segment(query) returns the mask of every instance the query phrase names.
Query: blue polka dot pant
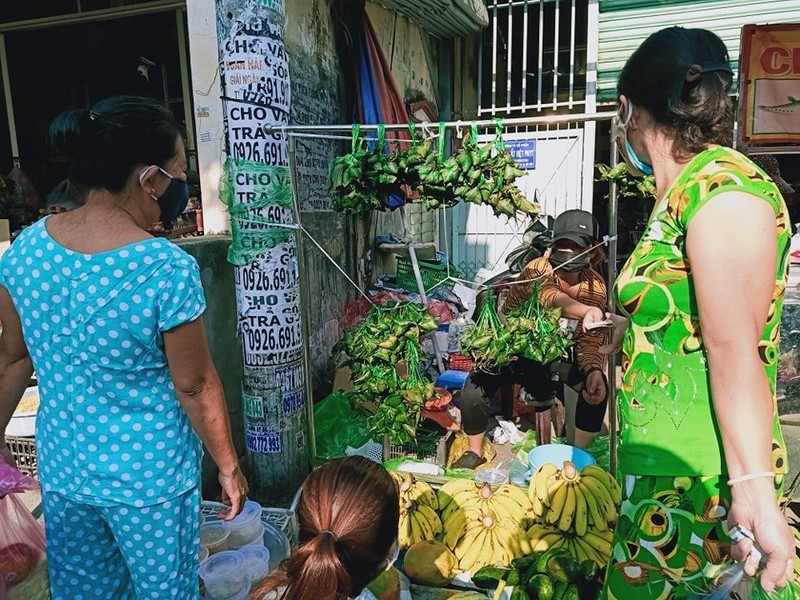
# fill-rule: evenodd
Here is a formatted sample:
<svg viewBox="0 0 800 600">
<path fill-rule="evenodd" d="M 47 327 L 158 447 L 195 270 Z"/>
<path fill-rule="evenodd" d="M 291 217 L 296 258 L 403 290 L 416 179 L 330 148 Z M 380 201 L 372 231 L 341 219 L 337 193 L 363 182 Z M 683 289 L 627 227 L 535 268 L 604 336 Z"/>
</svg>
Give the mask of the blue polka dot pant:
<svg viewBox="0 0 800 600">
<path fill-rule="evenodd" d="M 101 507 L 74 502 L 57 493 L 45 492 L 43 498 L 47 545 L 48 563 L 52 600 L 130 600 L 157 599 L 198 600 L 199 505 L 200 497 L 197 487 L 182 495 L 159 504 L 140 508 L 121 505 Z"/>
</svg>

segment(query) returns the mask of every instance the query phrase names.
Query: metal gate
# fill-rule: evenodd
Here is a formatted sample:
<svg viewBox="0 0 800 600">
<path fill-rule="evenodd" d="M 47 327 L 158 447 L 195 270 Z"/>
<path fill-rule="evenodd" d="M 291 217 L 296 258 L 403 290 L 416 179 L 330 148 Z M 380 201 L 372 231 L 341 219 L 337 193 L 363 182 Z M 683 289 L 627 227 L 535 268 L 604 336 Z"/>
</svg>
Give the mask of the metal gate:
<svg viewBox="0 0 800 600">
<path fill-rule="evenodd" d="M 594 0 L 490 0 L 487 4 L 491 23 L 484 33 L 479 55 L 478 74 L 478 114 L 482 116 L 509 117 L 534 116 L 557 113 L 595 113 L 596 107 L 598 1 Z M 535 160 L 517 159 L 529 174 L 517 181 L 529 199 L 539 201 L 543 214 L 554 216 L 570 208 L 592 209 L 592 200 L 595 126 L 594 122 L 563 127 L 525 128 L 508 131 L 503 138 L 535 152 Z M 454 210 L 450 230 L 453 262 L 467 279 L 472 279 L 480 269 L 503 270 L 505 256 L 518 245 L 529 222 L 495 217 L 490 208 L 462 203 Z"/>
</svg>

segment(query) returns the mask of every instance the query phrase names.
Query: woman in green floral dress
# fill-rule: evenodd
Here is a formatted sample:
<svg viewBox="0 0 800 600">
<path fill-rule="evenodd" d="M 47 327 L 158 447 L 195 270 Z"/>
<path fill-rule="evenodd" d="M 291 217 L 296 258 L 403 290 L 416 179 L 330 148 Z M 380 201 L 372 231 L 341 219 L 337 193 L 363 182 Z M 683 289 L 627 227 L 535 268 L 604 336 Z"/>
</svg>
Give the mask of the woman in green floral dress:
<svg viewBox="0 0 800 600">
<path fill-rule="evenodd" d="M 727 529 L 738 523 L 750 529 L 769 560 L 760 580 L 766 592 L 785 585 L 792 571 L 793 538 L 776 500 L 787 469 L 785 448 L 777 417 L 775 389 L 781 311 L 786 279 L 790 228 L 784 202 L 773 181 L 746 157 L 728 147 L 733 139 L 730 93 L 732 76 L 725 44 L 712 32 L 672 27 L 651 35 L 629 59 L 619 79 L 619 113 L 611 132 L 633 175 L 654 174 L 659 195 L 644 235 L 616 281 L 619 309 L 630 321 L 623 343 L 623 380 L 618 400 L 620 422 L 619 469 L 624 499 L 602 597 L 619 600 L 684 598 L 712 590 L 719 575 L 735 561 L 744 561 L 747 572 L 755 573 L 758 561 L 748 557 L 752 546 L 748 540 L 732 546 Z"/>
</svg>

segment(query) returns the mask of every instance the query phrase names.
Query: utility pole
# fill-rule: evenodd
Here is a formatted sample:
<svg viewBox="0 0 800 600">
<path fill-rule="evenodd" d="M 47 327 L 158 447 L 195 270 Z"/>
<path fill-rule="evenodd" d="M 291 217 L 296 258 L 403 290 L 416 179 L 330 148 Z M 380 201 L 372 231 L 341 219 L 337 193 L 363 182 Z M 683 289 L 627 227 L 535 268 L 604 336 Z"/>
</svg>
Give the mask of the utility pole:
<svg viewBox="0 0 800 600">
<path fill-rule="evenodd" d="M 228 205 L 231 216 L 232 242 L 228 258 L 235 266 L 237 309 L 244 356 L 243 399 L 247 455 L 252 496 L 268 506 L 287 506 L 310 469 L 306 378 L 300 296 L 296 205 L 293 201 L 289 167 L 289 151 L 285 133 L 264 133 L 264 125 L 283 125 L 289 122 L 291 95 L 288 59 L 283 42 L 285 11 L 284 0 L 216 0 L 218 39 L 227 156 L 219 196 Z"/>
</svg>

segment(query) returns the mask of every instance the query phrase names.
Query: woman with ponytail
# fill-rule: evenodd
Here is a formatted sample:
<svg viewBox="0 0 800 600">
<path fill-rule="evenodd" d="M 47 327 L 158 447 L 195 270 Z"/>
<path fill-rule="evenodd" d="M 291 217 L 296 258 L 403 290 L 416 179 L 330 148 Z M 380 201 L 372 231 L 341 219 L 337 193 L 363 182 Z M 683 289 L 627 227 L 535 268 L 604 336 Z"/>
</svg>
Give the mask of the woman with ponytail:
<svg viewBox="0 0 800 600">
<path fill-rule="evenodd" d="M 297 510 L 300 546 L 272 575 L 253 587 L 250 596 L 251 600 L 344 600 L 358 597 L 369 583 L 393 565 L 397 555 L 397 535 L 399 516 L 399 499 L 395 483 L 382 466 L 362 457 L 355 456 L 334 460 L 312 472 L 303 484 Z"/>
</svg>

